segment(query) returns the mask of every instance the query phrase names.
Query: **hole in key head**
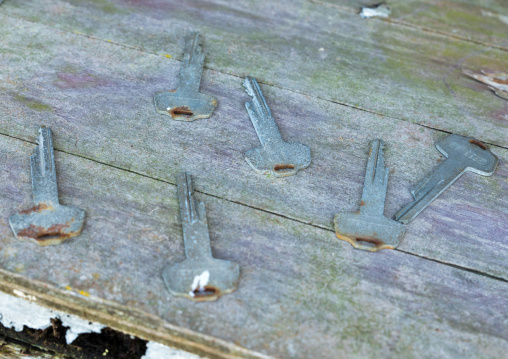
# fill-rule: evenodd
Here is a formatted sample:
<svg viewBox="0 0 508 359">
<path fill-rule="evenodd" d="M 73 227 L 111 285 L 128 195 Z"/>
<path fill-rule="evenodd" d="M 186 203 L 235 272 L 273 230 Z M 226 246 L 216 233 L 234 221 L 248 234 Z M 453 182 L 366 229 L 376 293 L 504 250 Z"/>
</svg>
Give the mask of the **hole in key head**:
<svg viewBox="0 0 508 359">
<path fill-rule="evenodd" d="M 45 240 L 53 239 L 57 239 L 62 237 L 63 236 L 59 233 L 47 233 L 45 234 L 37 235 L 36 240 L 46 241 Z"/>
<path fill-rule="evenodd" d="M 193 291 L 194 295 L 195 298 L 212 296 L 216 295 L 219 291 L 214 287 L 210 286 L 204 286 L 204 288 L 203 289 L 199 289 L 199 288 Z"/>
<path fill-rule="evenodd" d="M 468 141 L 470 142 L 470 143 L 482 149 L 483 150 L 487 150 L 487 148 L 484 144 L 479 141 L 472 139 Z"/>
<path fill-rule="evenodd" d="M 384 243 L 380 240 L 371 238 L 359 238 L 359 237 L 355 239 L 357 242 L 364 242 L 369 244 L 373 247 L 377 247 L 383 244 Z"/>
<path fill-rule="evenodd" d="M 294 170 L 295 166 L 291 164 L 279 164 L 274 166 L 274 171 L 279 172 L 286 172 L 292 170 Z"/>
<path fill-rule="evenodd" d="M 182 106 L 180 107 L 175 107 L 169 110 L 169 112 L 172 117 L 183 116 L 192 116 L 193 114 L 193 113 L 188 107 Z"/>
</svg>

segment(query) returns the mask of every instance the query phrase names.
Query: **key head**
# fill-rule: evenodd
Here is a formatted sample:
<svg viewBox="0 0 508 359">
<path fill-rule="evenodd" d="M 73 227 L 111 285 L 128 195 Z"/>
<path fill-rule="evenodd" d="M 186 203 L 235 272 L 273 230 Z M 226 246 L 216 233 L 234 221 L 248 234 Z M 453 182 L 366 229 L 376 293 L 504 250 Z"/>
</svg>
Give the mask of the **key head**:
<svg viewBox="0 0 508 359">
<path fill-rule="evenodd" d="M 217 100 L 213 97 L 207 94 L 188 89 L 181 86 L 175 91 L 164 91 L 156 93 L 154 97 L 155 105 L 157 112 L 171 117 L 172 119 L 182 121 L 193 121 L 197 119 L 208 118 L 211 116 L 217 105 Z"/>
<path fill-rule="evenodd" d="M 308 167 L 311 162 L 311 158 L 310 149 L 305 145 L 297 143 L 289 143 L 281 141 L 274 143 L 268 143 L 262 147 L 252 149 L 246 152 L 246 160 L 257 173 L 264 174 L 270 174 L 276 177 L 281 177 L 294 175 L 300 170 Z"/>
<path fill-rule="evenodd" d="M 240 273 L 240 268 L 238 264 L 233 262 L 217 259 L 210 256 L 189 258 L 179 263 L 166 267 L 163 273 L 163 278 L 169 290 L 173 295 L 185 297 L 195 301 L 213 301 L 218 299 L 221 295 L 233 292 L 236 289 Z"/>
<path fill-rule="evenodd" d="M 85 215 L 85 211 L 77 207 L 48 203 L 40 203 L 36 206 L 32 208 L 13 215 L 9 218 L 10 225 L 16 237 L 21 240 L 28 240 L 42 246 L 59 244 L 70 238 L 80 234 L 84 223 Z"/>
<path fill-rule="evenodd" d="M 334 222 L 336 234 L 339 239 L 344 240 L 352 244 L 355 248 L 375 252 L 382 249 L 394 249 L 399 245 L 405 233 L 405 227 L 400 223 L 385 217 L 381 215 L 377 216 L 366 215 L 359 211 L 352 213 L 339 213 L 335 215 Z"/>
<path fill-rule="evenodd" d="M 452 159 L 464 168 L 464 171 L 469 171 L 486 176 L 490 176 L 494 173 L 498 163 L 498 158 L 489 149 L 489 148 L 479 141 L 469 138 L 453 134 L 436 143 L 436 148 L 446 157 Z"/>
</svg>

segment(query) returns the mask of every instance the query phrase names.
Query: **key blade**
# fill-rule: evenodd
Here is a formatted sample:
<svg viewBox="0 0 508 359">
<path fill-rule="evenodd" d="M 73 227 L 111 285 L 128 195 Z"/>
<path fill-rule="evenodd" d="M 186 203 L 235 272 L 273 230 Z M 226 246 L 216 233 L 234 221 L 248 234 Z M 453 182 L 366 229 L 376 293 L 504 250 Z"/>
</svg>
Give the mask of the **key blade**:
<svg viewBox="0 0 508 359">
<path fill-rule="evenodd" d="M 409 223 L 454 182 L 464 173 L 465 169 L 462 167 L 455 165 L 452 160 L 447 159 L 430 175 L 430 179 L 426 181 L 424 186 L 419 188 L 419 189 L 416 193 L 415 200 L 407 205 L 397 212 L 394 218 L 395 220 L 405 224 Z"/>
<path fill-rule="evenodd" d="M 35 204 L 47 203 L 58 204 L 58 193 L 55 166 L 53 145 L 51 129 L 42 125 L 39 130 L 38 142 L 38 146 L 31 157 L 31 170 L 33 197 Z"/>
<path fill-rule="evenodd" d="M 252 97 L 252 101 L 246 102 L 245 106 L 262 146 L 272 143 L 274 144 L 283 141 L 280 132 L 276 123 L 259 86 L 255 78 L 250 77 L 246 77 L 244 83 L 245 91 Z"/>
<path fill-rule="evenodd" d="M 389 170 L 385 165 L 383 150 L 384 146 L 384 141 L 377 139 L 371 142 L 362 195 L 362 200 L 360 210 L 363 213 L 378 214 L 383 215 L 385 203 L 388 180 Z"/>
<path fill-rule="evenodd" d="M 190 173 L 182 172 L 177 176 L 178 195 L 185 248 L 187 258 L 204 257 L 211 257 L 211 251 L 210 240 L 206 215 L 203 203 L 196 203 L 194 196 L 194 190 L 192 184 L 192 178 Z"/>
<path fill-rule="evenodd" d="M 246 90 L 247 94 L 253 98 L 250 102 L 250 111 L 254 113 L 257 117 L 269 119 L 273 119 L 272 114 L 268 106 L 256 79 L 248 76 L 244 81 L 244 86 Z"/>
<path fill-rule="evenodd" d="M 199 90 L 201 80 L 204 64 L 204 55 L 202 49 L 200 36 L 199 32 L 193 32 L 186 37 L 184 51 L 183 61 L 180 73 L 180 83 L 179 87 L 183 87 L 198 92 Z"/>
</svg>

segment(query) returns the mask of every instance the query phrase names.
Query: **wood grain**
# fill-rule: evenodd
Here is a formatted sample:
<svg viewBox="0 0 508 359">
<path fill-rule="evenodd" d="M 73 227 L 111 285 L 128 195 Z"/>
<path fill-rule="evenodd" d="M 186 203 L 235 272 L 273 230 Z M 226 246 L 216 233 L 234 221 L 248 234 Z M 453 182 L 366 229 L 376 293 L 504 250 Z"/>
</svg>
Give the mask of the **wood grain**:
<svg viewBox="0 0 508 359">
<path fill-rule="evenodd" d="M 484 85 L 478 83 L 462 74 L 462 67 L 477 72 L 483 69 L 505 71 L 508 65 L 505 51 L 398 24 L 381 21 L 366 22 L 355 13 L 348 13 L 335 8 L 303 1 L 289 1 L 268 2 L 249 0 L 240 1 L 196 0 L 183 2 L 158 0 L 148 1 L 97 0 L 92 2 L 75 0 L 16 1 L 12 0 L 3 5 L 2 13 L 23 18 L 64 30 L 118 43 L 163 56 L 170 54 L 175 59 L 181 59 L 182 39 L 189 30 L 198 30 L 202 32 L 207 53 L 206 66 L 210 69 L 242 77 L 250 75 L 265 83 L 349 106 L 438 129 L 469 136 L 501 146 L 508 147 L 508 103 L 495 95 Z"/>
<path fill-rule="evenodd" d="M 480 1 L 472 0 L 392 0 L 388 2 L 391 12 L 389 19 L 378 19 L 382 21 L 387 21 L 417 27 L 425 31 L 430 31 L 439 33 L 464 40 L 497 47 L 508 51 L 508 2 L 501 0 L 484 0 Z M 362 6 L 369 6 L 376 2 L 365 0 L 309 0 L 312 2 L 330 4 L 344 11 L 357 13 Z"/>
<path fill-rule="evenodd" d="M 500 358 L 508 349 L 506 299 L 508 292 L 508 283 L 396 251 L 385 251 L 375 254 L 355 250 L 347 243 L 337 240 L 333 232 L 200 193 L 203 177 L 197 176 L 195 183 L 198 198 L 206 204 L 211 234 L 213 252 L 216 257 L 238 262 L 242 266 L 238 290 L 216 302 L 196 303 L 169 295 L 161 277 L 163 267 L 183 259 L 183 244 L 178 216 L 176 190 L 173 185 L 57 151 L 55 156 L 62 203 L 80 206 L 88 212 L 83 234 L 59 246 L 43 247 L 16 240 L 9 229 L 6 219 L 12 212 L 29 206 L 31 202 L 28 157 L 34 148 L 33 144 L 0 135 L 0 156 L 4 170 L 0 175 L 0 290 L 9 293 L 16 289 L 36 298 L 37 303 L 82 316 L 145 339 L 154 340 L 211 357 L 242 357 L 343 358 L 458 358 Z"/>
<path fill-rule="evenodd" d="M 178 172 L 187 169 L 197 176 L 205 193 L 327 229 L 332 229 L 332 218 L 336 212 L 357 210 L 361 194 L 369 141 L 381 137 L 387 144 L 386 155 L 388 166 L 392 169 L 385 214 L 391 216 L 411 199 L 409 189 L 443 159 L 432 143 L 446 134 L 407 122 L 369 113 L 271 86 L 261 85 L 285 140 L 307 144 L 311 148 L 312 164 L 296 176 L 278 179 L 257 175 L 244 160 L 244 152 L 260 145 L 244 107 L 249 98 L 241 85 L 242 79 L 211 70 L 205 71 L 202 90 L 219 98 L 219 106 L 212 119 L 189 123 L 173 121 L 155 112 L 152 97 L 155 92 L 176 87 L 180 63 L 174 60 L 62 32 L 55 36 L 55 30 L 46 26 L 4 17 L 2 22 L 5 35 L 0 41 L 5 55 L 0 58 L 1 74 L 0 129 L 2 133 L 34 142 L 40 124 L 53 127 L 55 147 L 60 150 L 171 183 Z M 400 250 L 507 279 L 508 231 L 507 165 L 508 151 L 494 146 L 493 150 L 502 160 L 493 178 L 466 174 L 410 225 Z"/>
</svg>

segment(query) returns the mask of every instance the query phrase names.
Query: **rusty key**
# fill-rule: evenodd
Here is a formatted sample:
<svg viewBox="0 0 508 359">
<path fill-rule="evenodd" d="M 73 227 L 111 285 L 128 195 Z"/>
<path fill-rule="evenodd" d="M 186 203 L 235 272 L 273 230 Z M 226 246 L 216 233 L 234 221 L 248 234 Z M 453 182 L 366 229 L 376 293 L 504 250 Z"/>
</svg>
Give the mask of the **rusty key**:
<svg viewBox="0 0 508 359">
<path fill-rule="evenodd" d="M 194 191 L 192 186 L 190 173 L 182 172 L 177 176 L 178 193 L 180 212 L 183 230 L 186 260 L 167 267 L 163 270 L 163 278 L 169 290 L 173 295 L 186 297 L 195 301 L 212 301 L 218 299 L 221 295 L 233 292 L 236 288 L 240 272 L 239 265 L 233 262 L 217 259 L 212 256 L 206 213 L 204 203 L 194 201 Z"/>
<path fill-rule="evenodd" d="M 36 205 L 32 208 L 13 215 L 9 218 L 10 225 L 17 239 L 24 239 L 32 241 L 42 246 L 59 244 L 69 238 L 80 234 L 84 223 L 85 213 L 82 209 L 72 206 L 59 205 L 52 136 L 50 128 L 43 126 L 39 129 L 38 146 L 31 157 L 31 170 L 33 198 Z"/>
<path fill-rule="evenodd" d="M 178 88 L 174 91 L 164 91 L 156 93 L 154 97 L 155 105 L 157 112 L 166 115 L 171 116 L 173 120 L 190 121 L 203 118 L 209 118 L 212 114 L 217 105 L 217 100 L 210 95 L 199 92 L 204 62 L 204 56 L 200 42 L 200 36 L 198 32 L 189 34 L 186 40 L 183 61 L 181 69 Z"/>
<path fill-rule="evenodd" d="M 392 249 L 398 246 L 405 232 L 404 226 L 400 223 L 388 218 L 383 215 L 389 174 L 389 170 L 385 165 L 383 153 L 383 141 L 378 139 L 371 142 L 361 202 L 359 211 L 351 213 L 337 213 L 334 219 L 335 228 L 337 237 L 350 243 L 356 248 L 374 252 L 383 249 Z"/>
<path fill-rule="evenodd" d="M 262 147 L 252 149 L 246 152 L 246 160 L 257 173 L 264 174 L 271 174 L 276 177 L 280 177 L 294 175 L 300 170 L 308 167 L 311 162 L 311 157 L 310 150 L 306 145 L 298 143 L 288 143 L 283 140 L 278 127 L 274 119 L 258 84 L 255 78 L 250 77 L 246 77 L 244 83 L 247 93 L 254 98 L 245 104 L 248 113 L 262 146 Z"/>
<path fill-rule="evenodd" d="M 471 172 L 485 176 L 491 176 L 495 172 L 498 162 L 498 158 L 482 143 L 474 139 L 452 134 L 437 142 L 434 146 L 447 158 L 418 184 L 411 190 L 414 200 L 399 211 L 395 216 L 395 220 L 405 224 L 409 223 L 445 190 L 459 178 L 464 172 Z"/>
</svg>

